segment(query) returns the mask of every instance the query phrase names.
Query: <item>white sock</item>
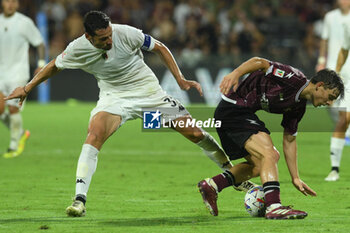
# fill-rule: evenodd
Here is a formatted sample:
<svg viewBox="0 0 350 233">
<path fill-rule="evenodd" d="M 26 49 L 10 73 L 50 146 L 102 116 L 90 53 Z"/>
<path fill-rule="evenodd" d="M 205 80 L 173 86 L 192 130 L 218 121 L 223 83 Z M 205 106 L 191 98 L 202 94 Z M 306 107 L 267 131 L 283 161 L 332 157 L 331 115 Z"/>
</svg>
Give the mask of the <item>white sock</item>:
<svg viewBox="0 0 350 233">
<path fill-rule="evenodd" d="M 229 159 L 216 141 L 211 135 L 206 132 L 203 132 L 205 137 L 199 142 L 197 144 L 209 158 L 213 161 L 224 171 L 232 167 L 233 166 Z"/>
<path fill-rule="evenodd" d="M 330 148 L 331 154 L 330 156 L 331 162 L 332 167 L 339 167 L 342 155 L 343 148 L 345 143 L 345 139 L 338 138 L 332 137 L 331 140 L 331 144 Z"/>
<path fill-rule="evenodd" d="M 16 113 L 14 114 L 10 114 L 9 118 L 10 120 L 9 124 L 10 134 L 10 142 L 9 149 L 12 150 L 17 150 L 19 141 L 24 131 L 23 130 L 23 125 L 22 118 L 20 113 Z"/>
<path fill-rule="evenodd" d="M 96 148 L 89 144 L 84 144 L 79 158 L 78 163 L 76 175 L 76 197 L 77 195 L 81 196 L 82 195 L 86 197 L 92 177 L 96 169 L 98 160 L 98 156 L 97 156 L 99 152 Z"/>
<path fill-rule="evenodd" d="M 9 113 L 5 111 L 4 113 L 0 115 L 0 119 L 7 128 L 11 127 L 10 126 L 10 124 Z"/>
</svg>

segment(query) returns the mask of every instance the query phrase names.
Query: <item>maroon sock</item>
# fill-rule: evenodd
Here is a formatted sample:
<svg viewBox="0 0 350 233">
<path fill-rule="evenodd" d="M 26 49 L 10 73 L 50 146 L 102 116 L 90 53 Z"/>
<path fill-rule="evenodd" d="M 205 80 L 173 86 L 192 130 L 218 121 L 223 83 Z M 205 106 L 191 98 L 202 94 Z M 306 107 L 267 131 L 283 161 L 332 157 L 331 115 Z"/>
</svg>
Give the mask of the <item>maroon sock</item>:
<svg viewBox="0 0 350 233">
<path fill-rule="evenodd" d="M 225 171 L 225 172 L 218 175 L 212 178 L 215 183 L 216 183 L 218 189 L 217 191 L 219 192 L 225 188 L 231 186 L 235 183 L 235 181 L 234 177 L 230 171 Z"/>
<path fill-rule="evenodd" d="M 267 207 L 273 204 L 279 204 L 281 203 L 280 198 L 280 185 L 278 181 L 271 181 L 263 184 L 263 187 L 265 195 L 265 203 L 266 207 Z"/>
</svg>

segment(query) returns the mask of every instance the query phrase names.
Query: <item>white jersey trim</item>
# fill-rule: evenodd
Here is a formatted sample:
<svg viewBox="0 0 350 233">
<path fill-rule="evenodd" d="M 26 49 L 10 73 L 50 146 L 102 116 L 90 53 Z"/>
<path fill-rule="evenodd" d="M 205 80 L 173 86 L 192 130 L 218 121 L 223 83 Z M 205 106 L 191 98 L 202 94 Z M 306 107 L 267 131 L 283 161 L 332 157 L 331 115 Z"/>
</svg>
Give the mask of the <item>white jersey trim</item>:
<svg viewBox="0 0 350 233">
<path fill-rule="evenodd" d="M 233 104 L 237 104 L 237 101 L 235 100 L 230 99 L 226 97 L 226 96 L 222 94 L 221 96 L 223 100 L 227 101 L 228 102 Z"/>
<path fill-rule="evenodd" d="M 309 83 L 311 81 L 307 80 L 305 84 L 300 88 L 295 97 L 295 102 L 299 102 L 300 101 L 299 98 L 301 93 L 306 87 Z"/>
<path fill-rule="evenodd" d="M 265 75 L 266 76 L 271 73 L 272 73 L 273 67 L 273 65 L 270 65 L 270 66 L 266 72 Z"/>
</svg>

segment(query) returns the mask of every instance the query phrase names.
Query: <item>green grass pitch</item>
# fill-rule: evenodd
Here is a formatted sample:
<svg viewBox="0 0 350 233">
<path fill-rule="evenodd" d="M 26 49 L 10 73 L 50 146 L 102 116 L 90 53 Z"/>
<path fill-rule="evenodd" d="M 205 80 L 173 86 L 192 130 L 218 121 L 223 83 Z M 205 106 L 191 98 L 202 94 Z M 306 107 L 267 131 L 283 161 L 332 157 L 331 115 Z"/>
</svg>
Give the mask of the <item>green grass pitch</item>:
<svg viewBox="0 0 350 233">
<path fill-rule="evenodd" d="M 28 102 L 23 113 L 25 127 L 31 130 L 32 135 L 23 154 L 19 157 L 12 159 L 0 158 L 0 232 L 113 232 L 182 232 L 334 232 L 349 232 L 350 226 L 350 152 L 349 147 L 345 147 L 342 161 L 340 182 L 328 183 L 322 181 L 330 170 L 329 152 L 330 130 L 317 130 L 325 132 L 300 132 L 298 136 L 299 168 L 302 179 L 319 193 L 317 197 L 305 197 L 294 188 L 291 181 L 282 155 L 279 164 L 282 203 L 286 205 L 293 204 L 295 208 L 307 211 L 310 215 L 303 220 L 276 221 L 250 217 L 245 211 L 243 202 L 244 194 L 228 188 L 219 194 L 219 217 L 212 217 L 204 206 L 195 184 L 200 180 L 217 174 L 221 171 L 201 152 L 199 148 L 183 138 L 180 134 L 169 132 L 141 132 L 141 120 L 129 121 L 109 139 L 100 152 L 97 171 L 94 175 L 88 196 L 87 209 L 87 216 L 82 218 L 67 218 L 64 210 L 70 204 L 74 195 L 76 166 L 80 151 L 86 135 L 89 113 L 94 106 L 92 103 L 69 104 L 55 103 L 44 106 Z M 324 108 L 303 118 L 303 125 L 323 121 L 321 128 L 330 121 Z M 1 124 L 0 129 L 0 148 L 3 152 L 8 146 L 8 130 Z M 282 152 L 280 132 L 272 132 L 272 138 L 277 148 Z M 270 124 L 276 126 L 281 122 L 273 116 Z M 210 132 L 216 137 L 216 132 Z"/>
</svg>

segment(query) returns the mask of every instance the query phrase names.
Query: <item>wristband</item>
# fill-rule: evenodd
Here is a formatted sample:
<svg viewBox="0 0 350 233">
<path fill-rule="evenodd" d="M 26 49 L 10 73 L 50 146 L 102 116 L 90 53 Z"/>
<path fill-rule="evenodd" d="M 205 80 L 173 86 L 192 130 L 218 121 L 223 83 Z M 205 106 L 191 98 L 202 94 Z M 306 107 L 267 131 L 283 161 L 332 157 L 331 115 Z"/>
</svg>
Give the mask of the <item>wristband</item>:
<svg viewBox="0 0 350 233">
<path fill-rule="evenodd" d="M 45 60 L 44 59 L 40 59 L 39 61 L 38 59 L 37 66 L 41 68 L 45 66 L 46 64 Z"/>
<path fill-rule="evenodd" d="M 325 64 L 326 60 L 327 59 L 323 56 L 322 56 L 318 58 L 318 64 Z"/>
</svg>

